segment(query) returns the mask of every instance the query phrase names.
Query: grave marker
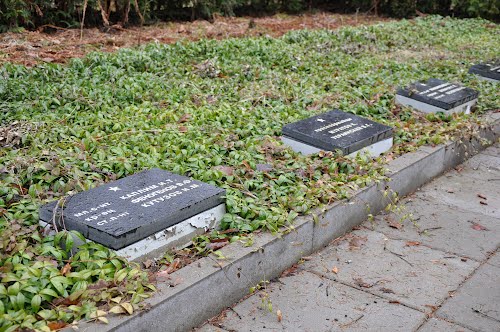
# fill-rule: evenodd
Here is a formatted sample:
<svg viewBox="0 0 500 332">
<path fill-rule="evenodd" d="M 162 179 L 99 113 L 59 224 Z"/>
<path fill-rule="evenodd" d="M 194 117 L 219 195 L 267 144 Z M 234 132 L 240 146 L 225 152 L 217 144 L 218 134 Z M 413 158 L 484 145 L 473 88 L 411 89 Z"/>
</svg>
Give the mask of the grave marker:
<svg viewBox="0 0 500 332">
<path fill-rule="evenodd" d="M 406 106 L 410 106 L 422 112 L 429 113 L 435 113 L 439 112 L 450 113 L 458 113 L 463 112 L 469 115 L 471 107 L 477 102 L 479 92 L 469 88 L 453 83 L 446 82 L 438 79 L 430 79 L 425 82 L 419 82 L 412 84 L 408 87 L 398 89 L 396 96 L 396 103 Z"/>
<path fill-rule="evenodd" d="M 51 225 L 55 222 L 59 229 L 78 230 L 88 239 L 131 256 L 141 256 L 143 252 L 161 246 L 178 244 L 183 240 L 189 241 L 197 230 L 205 231 L 205 228 L 212 228 L 225 212 L 224 197 L 224 190 L 208 184 L 158 169 L 150 169 L 69 197 L 63 203 L 53 202 L 40 207 L 40 219 L 42 224 Z"/>
<path fill-rule="evenodd" d="M 496 82 L 500 82 L 500 60 L 498 60 L 474 65 L 469 69 L 469 73 L 476 74 L 479 78 L 490 81 Z"/>
<path fill-rule="evenodd" d="M 283 134 L 282 141 L 291 147 L 294 151 L 306 154 L 316 153 L 322 150 L 327 151 L 341 150 L 344 155 L 353 155 L 362 150 L 372 156 L 377 156 L 384 152 L 388 151 L 392 146 L 392 128 L 369 120 L 350 113 L 343 112 L 339 110 L 335 110 L 290 124 L 285 125 L 282 130 Z"/>
</svg>

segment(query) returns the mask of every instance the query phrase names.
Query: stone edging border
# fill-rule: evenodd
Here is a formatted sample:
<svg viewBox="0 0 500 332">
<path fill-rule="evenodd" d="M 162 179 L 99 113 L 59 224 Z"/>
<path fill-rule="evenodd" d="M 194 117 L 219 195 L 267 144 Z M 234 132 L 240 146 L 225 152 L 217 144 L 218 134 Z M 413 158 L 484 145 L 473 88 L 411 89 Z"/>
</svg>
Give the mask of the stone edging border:
<svg viewBox="0 0 500 332">
<path fill-rule="evenodd" d="M 249 289 L 260 282 L 278 277 L 281 273 L 304 257 L 322 248 L 336 238 L 344 234 L 367 219 L 369 213 L 377 215 L 389 202 L 383 193 L 388 187 L 402 197 L 411 193 L 429 181 L 500 139 L 500 112 L 487 114 L 484 119 L 487 124 L 479 128 L 478 135 L 467 140 L 455 141 L 433 147 L 424 146 L 414 152 L 403 155 L 388 164 L 388 175 L 390 181 L 370 185 L 360 190 L 348 200 L 340 201 L 315 212 L 317 219 L 310 215 L 298 217 L 295 221 L 294 230 L 278 237 L 268 233 L 255 234 L 252 247 L 245 247 L 239 243 L 234 243 L 222 248 L 221 252 L 227 259 L 220 262 L 211 257 L 205 257 L 171 274 L 170 282 L 158 283 L 158 293 L 144 302 L 150 308 L 128 316 L 109 316 L 109 324 L 81 323 L 78 328 L 82 331 L 186 331 L 198 326 L 249 294 Z M 170 287 L 171 282 L 177 286 Z"/>
</svg>

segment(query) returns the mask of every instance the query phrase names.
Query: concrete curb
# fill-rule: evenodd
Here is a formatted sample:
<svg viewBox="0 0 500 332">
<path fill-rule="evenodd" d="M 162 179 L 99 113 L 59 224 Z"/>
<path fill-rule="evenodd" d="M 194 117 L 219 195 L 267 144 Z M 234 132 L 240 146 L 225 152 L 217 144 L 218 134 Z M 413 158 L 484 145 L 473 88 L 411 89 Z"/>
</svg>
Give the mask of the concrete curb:
<svg viewBox="0 0 500 332">
<path fill-rule="evenodd" d="M 254 235 L 254 246 L 246 247 L 238 243 L 231 244 L 221 249 L 222 254 L 228 259 L 219 261 L 211 257 L 205 257 L 171 274 L 172 281 L 179 284 L 172 288 L 169 283 L 159 283 L 157 287 L 159 292 L 145 302 L 151 309 L 128 316 L 117 316 L 109 317 L 109 324 L 80 323 L 80 331 L 185 331 L 196 327 L 249 294 L 249 289 L 264 280 L 269 280 L 279 276 L 282 272 L 305 256 L 324 247 L 334 239 L 344 234 L 364 221 L 370 213 L 375 214 L 382 210 L 389 202 L 384 193 L 388 188 L 402 196 L 409 194 L 438 175 L 455 166 L 500 139 L 500 113 L 492 113 L 485 118 L 487 124 L 478 130 L 479 138 L 469 138 L 451 142 L 434 147 L 423 147 L 414 152 L 406 154 L 390 162 L 388 175 L 391 181 L 371 185 L 358 191 L 351 199 L 333 204 L 320 211 L 315 211 L 317 218 L 315 223 L 312 215 L 296 218 L 294 230 L 279 237 L 266 233 Z"/>
</svg>

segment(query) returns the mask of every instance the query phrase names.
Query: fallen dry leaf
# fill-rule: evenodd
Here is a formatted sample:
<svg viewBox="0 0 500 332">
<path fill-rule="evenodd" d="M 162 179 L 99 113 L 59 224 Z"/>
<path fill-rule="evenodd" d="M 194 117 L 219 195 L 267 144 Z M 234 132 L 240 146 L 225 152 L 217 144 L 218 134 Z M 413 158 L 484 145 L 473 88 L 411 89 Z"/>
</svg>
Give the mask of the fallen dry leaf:
<svg viewBox="0 0 500 332">
<path fill-rule="evenodd" d="M 223 173 L 228 176 L 232 176 L 234 173 L 234 168 L 230 166 L 219 165 L 212 168 Z"/>
<path fill-rule="evenodd" d="M 390 216 L 386 216 L 385 219 L 389 227 L 394 228 L 399 230 L 400 229 L 403 227 L 402 223 L 401 223 L 397 221 L 391 216 L 389 215 Z"/>
<path fill-rule="evenodd" d="M 64 277 L 65 276 L 71 271 L 71 264 L 69 262 L 61 269 L 61 273 Z"/>
<path fill-rule="evenodd" d="M 148 269 L 153 265 L 153 261 L 150 259 L 147 260 L 143 262 L 144 268 Z"/>
<path fill-rule="evenodd" d="M 183 278 L 179 277 L 176 277 L 175 280 L 174 279 L 171 283 L 170 281 L 170 286 L 173 287 L 177 286 L 178 285 L 183 282 Z"/>
<path fill-rule="evenodd" d="M 283 271 L 281 275 L 281 278 L 291 275 L 292 275 L 297 271 L 298 267 L 298 266 L 296 263 L 289 268 Z"/>
<path fill-rule="evenodd" d="M 407 241 L 406 244 L 406 246 L 419 246 L 421 243 L 417 241 Z"/>
<path fill-rule="evenodd" d="M 178 258 L 171 263 L 165 271 L 169 274 L 172 273 L 177 270 L 180 264 L 180 259 Z"/>
<path fill-rule="evenodd" d="M 353 236 L 349 241 L 349 249 L 352 250 L 356 249 L 360 249 L 362 245 L 364 245 L 367 240 L 367 237 L 355 236 Z"/>
<path fill-rule="evenodd" d="M 473 221 L 471 228 L 478 231 L 487 231 L 489 230 L 485 227 L 477 223 L 474 223 Z"/>
<path fill-rule="evenodd" d="M 179 132 L 184 133 L 186 133 L 188 130 L 188 128 L 184 126 L 180 126 L 179 128 Z"/>
<path fill-rule="evenodd" d="M 252 168 L 251 168 L 249 163 L 247 162 L 249 161 L 243 160 L 242 163 L 245 167 L 247 171 L 252 171 Z"/>
<path fill-rule="evenodd" d="M 396 293 L 392 290 L 391 289 L 382 287 L 383 288 L 378 289 L 384 293 L 394 294 Z"/>
<path fill-rule="evenodd" d="M 184 123 L 188 121 L 191 115 L 186 113 L 187 114 L 182 115 L 182 116 L 178 121 L 179 125 L 181 123 Z"/>
<path fill-rule="evenodd" d="M 54 331 L 55 330 L 59 330 L 67 326 L 68 324 L 66 322 L 62 321 L 56 321 L 54 322 L 50 322 L 46 325 L 48 326 L 50 330 Z"/>
<path fill-rule="evenodd" d="M 281 310 L 278 309 L 277 312 L 277 316 L 278 322 L 281 322 L 282 320 L 282 314 Z"/>
<path fill-rule="evenodd" d="M 430 308 L 432 311 L 433 312 L 437 310 L 438 308 L 437 306 L 433 305 L 431 305 L 427 304 L 423 306 Z"/>
<path fill-rule="evenodd" d="M 156 281 L 165 281 L 170 279 L 171 278 L 167 270 L 163 270 L 165 271 L 160 271 L 156 273 Z"/>
<path fill-rule="evenodd" d="M 80 299 L 78 298 L 73 300 L 68 297 L 69 298 L 60 298 L 54 299 L 51 303 L 55 306 L 62 306 L 77 305 L 80 303 Z"/>
<path fill-rule="evenodd" d="M 358 286 L 364 288 L 370 288 L 374 285 L 370 284 L 369 284 L 365 282 L 360 278 L 353 278 L 353 279 Z"/>
<path fill-rule="evenodd" d="M 238 233 L 239 231 L 239 229 L 235 228 L 231 228 L 220 232 L 220 234 Z"/>
<path fill-rule="evenodd" d="M 339 267 L 335 266 L 332 268 L 332 272 L 336 274 L 338 274 L 339 269 L 337 268 Z"/>
<path fill-rule="evenodd" d="M 228 244 L 230 244 L 229 243 L 228 239 L 223 239 L 226 241 L 220 242 L 213 242 L 206 245 L 206 248 L 209 250 L 218 250 L 222 248 Z"/>
</svg>

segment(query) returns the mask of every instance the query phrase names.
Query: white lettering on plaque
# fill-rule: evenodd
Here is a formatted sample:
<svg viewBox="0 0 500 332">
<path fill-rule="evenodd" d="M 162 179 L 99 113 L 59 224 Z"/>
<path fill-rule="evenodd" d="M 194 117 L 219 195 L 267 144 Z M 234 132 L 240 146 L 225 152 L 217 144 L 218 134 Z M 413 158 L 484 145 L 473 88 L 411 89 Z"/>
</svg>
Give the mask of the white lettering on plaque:
<svg viewBox="0 0 500 332">
<path fill-rule="evenodd" d="M 353 120 L 351 118 L 347 118 L 340 121 L 335 122 L 320 128 L 316 129 L 315 132 L 320 132 L 328 129 L 339 125 Z"/>
</svg>

